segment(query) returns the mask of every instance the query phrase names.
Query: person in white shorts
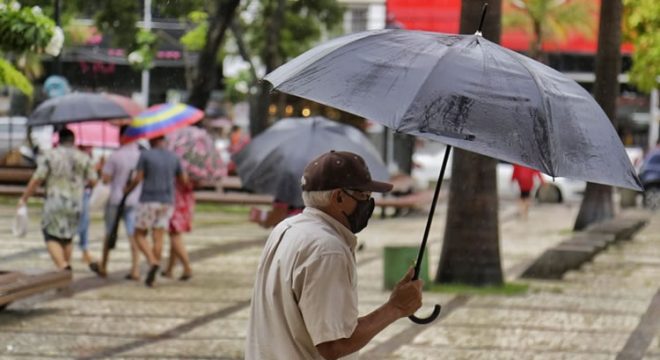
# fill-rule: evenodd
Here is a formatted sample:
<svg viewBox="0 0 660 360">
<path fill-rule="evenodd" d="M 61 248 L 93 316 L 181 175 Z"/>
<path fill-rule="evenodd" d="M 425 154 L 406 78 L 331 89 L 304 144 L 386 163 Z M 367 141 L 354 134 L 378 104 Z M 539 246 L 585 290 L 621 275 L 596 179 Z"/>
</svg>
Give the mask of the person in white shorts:
<svg viewBox="0 0 660 360">
<path fill-rule="evenodd" d="M 165 138 L 161 136 L 150 140 L 150 149 L 141 152 L 137 165 L 135 177 L 125 191 L 129 191 L 142 182 L 142 188 L 136 213 L 135 239 L 140 249 L 149 261 L 150 267 L 145 283 L 149 287 L 153 286 L 160 262 L 164 235 L 167 230 L 173 211 L 175 181 L 178 177 L 183 184 L 188 182 L 187 176 L 182 170 L 179 158 L 172 152 L 166 149 Z M 152 233 L 153 247 L 150 247 L 146 237 L 150 229 Z"/>
</svg>

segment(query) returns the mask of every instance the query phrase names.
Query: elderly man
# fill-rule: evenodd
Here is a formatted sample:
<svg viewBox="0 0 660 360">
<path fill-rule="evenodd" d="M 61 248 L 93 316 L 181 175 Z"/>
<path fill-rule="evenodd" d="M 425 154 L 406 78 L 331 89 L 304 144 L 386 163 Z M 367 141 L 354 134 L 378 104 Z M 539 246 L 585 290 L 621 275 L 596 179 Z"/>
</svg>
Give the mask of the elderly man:
<svg viewBox="0 0 660 360">
<path fill-rule="evenodd" d="M 252 300 L 245 355 L 245 359 L 334 359 L 351 355 L 357 358 L 357 351 L 366 345 L 373 337 L 399 318 L 413 314 L 421 305 L 421 280 L 411 281 L 414 271 L 412 267 L 391 293 L 389 300 L 377 309 L 362 318 L 358 314 L 356 259 L 355 261 L 356 234 L 366 227 L 375 205 L 370 193 L 391 191 L 392 185 L 372 180 L 365 161 L 354 153 L 331 151 L 320 156 L 306 166 L 302 179 L 303 199 L 306 207 L 302 214 L 286 219 L 275 227 L 268 239 L 260 259 Z"/>
<path fill-rule="evenodd" d="M 93 186 L 96 180 L 96 172 L 92 164 L 92 159 L 74 146 L 75 136 L 71 130 L 65 128 L 59 131 L 59 146 L 47 152 L 38 158 L 38 166 L 19 201 L 18 206 L 23 206 L 40 184 L 45 183 L 46 197 L 44 204 L 41 224 L 48 251 L 57 268 L 64 270 L 71 270 L 70 262 L 72 249 L 71 239 L 77 234 L 83 203 L 83 191 L 86 185 Z"/>
</svg>

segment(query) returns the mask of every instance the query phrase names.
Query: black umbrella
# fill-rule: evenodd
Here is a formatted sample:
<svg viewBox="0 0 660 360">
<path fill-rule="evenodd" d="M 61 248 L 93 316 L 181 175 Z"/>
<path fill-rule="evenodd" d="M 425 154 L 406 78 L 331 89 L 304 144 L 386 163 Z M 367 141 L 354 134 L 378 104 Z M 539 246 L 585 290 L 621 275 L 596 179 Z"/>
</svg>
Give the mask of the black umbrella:
<svg viewBox="0 0 660 360">
<path fill-rule="evenodd" d="M 609 119 L 592 97 L 579 84 L 547 66 L 484 39 L 478 31 L 475 35 L 454 35 L 393 29 L 386 29 L 352 34 L 321 44 L 280 67 L 265 77 L 278 90 L 321 103 L 377 121 L 399 132 L 420 136 L 443 142 L 448 146 L 418 257 L 415 276 L 417 278 L 446 161 L 452 146 L 534 168 L 553 176 L 571 177 L 598 183 L 641 190 L 640 182 Z M 429 323 L 439 314 L 438 305 L 429 319 L 410 318 L 417 323 Z"/>
<path fill-rule="evenodd" d="M 28 126 L 53 125 L 87 121 L 131 118 L 131 114 L 116 100 L 111 96 L 102 94 L 83 92 L 76 92 L 47 100 L 39 105 L 32 113 L 28 119 Z"/>
<path fill-rule="evenodd" d="M 279 200 L 296 207 L 303 207 L 300 182 L 304 168 L 311 160 L 322 154 L 331 150 L 354 152 L 363 157 L 375 180 L 385 181 L 389 179 L 389 174 L 378 153 L 369 140 L 361 131 L 351 126 L 319 117 L 289 118 L 278 121 L 266 131 L 256 137 L 245 147 L 233 156 L 242 185 L 246 188 L 255 192 L 270 194 Z"/>
</svg>

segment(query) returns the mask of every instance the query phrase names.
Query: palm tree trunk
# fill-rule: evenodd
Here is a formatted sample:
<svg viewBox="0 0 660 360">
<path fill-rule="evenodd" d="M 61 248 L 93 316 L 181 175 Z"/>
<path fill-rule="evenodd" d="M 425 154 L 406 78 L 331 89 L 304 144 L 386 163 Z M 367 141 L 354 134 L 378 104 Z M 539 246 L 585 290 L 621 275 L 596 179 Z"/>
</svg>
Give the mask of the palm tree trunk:
<svg viewBox="0 0 660 360">
<path fill-rule="evenodd" d="M 270 0 L 267 5 L 272 9 L 266 18 L 270 19 L 265 26 L 265 30 L 267 34 L 267 40 L 265 52 L 263 58 L 265 62 L 266 73 L 271 72 L 281 65 L 283 60 L 279 50 L 280 34 L 285 20 L 286 0 Z M 268 126 L 268 110 L 270 103 L 270 85 L 265 81 L 260 83 L 257 94 L 251 99 L 251 107 L 250 132 L 253 137 L 265 130 Z"/>
<path fill-rule="evenodd" d="M 225 34 L 235 15 L 236 8 L 237 8 L 241 0 L 218 0 L 215 4 L 215 11 L 213 17 L 209 19 L 209 26 L 206 38 L 206 43 L 199 55 L 198 65 L 190 95 L 188 101 L 189 104 L 202 110 L 205 109 L 212 90 L 218 82 L 218 66 L 217 56 L 219 48 L 224 38 Z"/>
<path fill-rule="evenodd" d="M 499 248 L 498 203 L 496 180 L 496 161 L 490 158 L 457 149 L 454 154 L 447 217 L 442 252 L 435 281 L 442 283 L 462 283 L 476 285 L 499 284 L 503 282 Z M 462 0 L 460 33 L 474 33 L 478 28 L 483 0 Z M 485 37 L 492 41 L 499 42 L 500 36 L 501 0 L 489 1 L 489 7 L 482 31 Z"/>
<path fill-rule="evenodd" d="M 594 86 L 594 97 L 616 128 L 616 102 L 619 92 L 618 76 L 621 69 L 621 56 L 620 51 L 622 30 L 621 25 L 623 4 L 621 0 L 601 1 L 598 43 L 598 48 L 596 56 L 596 78 Z M 584 197 L 573 230 L 582 230 L 591 224 L 612 218 L 614 214 L 614 208 L 612 196 L 612 187 L 588 183 Z"/>
</svg>

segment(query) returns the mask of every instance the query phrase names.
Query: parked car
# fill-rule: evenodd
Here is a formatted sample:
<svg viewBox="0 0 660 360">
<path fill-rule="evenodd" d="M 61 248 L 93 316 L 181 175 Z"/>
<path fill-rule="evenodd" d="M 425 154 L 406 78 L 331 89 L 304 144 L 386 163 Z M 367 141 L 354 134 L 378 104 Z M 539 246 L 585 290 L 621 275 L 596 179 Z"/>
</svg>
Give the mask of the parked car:
<svg viewBox="0 0 660 360">
<path fill-rule="evenodd" d="M 643 162 L 639 173 L 639 177 L 644 187 L 643 202 L 644 206 L 654 210 L 660 207 L 660 150 L 652 150 L 645 158 Z"/>
<path fill-rule="evenodd" d="M 424 146 L 413 154 L 413 170 L 411 175 L 416 182 L 417 187 L 426 188 L 437 181 L 444 156 L 445 145 L 435 142 L 423 142 Z M 559 177 L 556 178 L 543 174 L 545 186 L 540 187 L 540 182 L 536 184 L 532 192 L 533 196 L 542 202 L 557 203 L 567 201 L 579 201 L 586 187 L 585 181 Z M 498 195 L 502 198 L 510 199 L 517 198 L 519 194 L 519 188 L 510 180 L 514 169 L 511 164 L 504 162 L 499 162 L 497 166 L 497 181 Z M 451 179 L 451 165 L 452 157 L 450 156 L 443 180 Z"/>
</svg>

